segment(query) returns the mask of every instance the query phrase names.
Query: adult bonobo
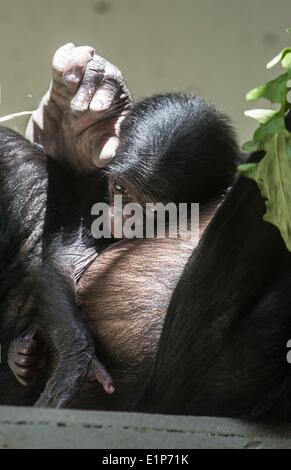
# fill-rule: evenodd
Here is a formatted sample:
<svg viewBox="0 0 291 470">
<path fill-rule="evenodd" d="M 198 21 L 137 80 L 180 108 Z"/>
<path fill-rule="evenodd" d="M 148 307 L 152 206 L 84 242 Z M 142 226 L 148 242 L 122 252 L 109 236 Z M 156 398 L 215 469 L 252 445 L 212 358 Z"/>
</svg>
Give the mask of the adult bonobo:
<svg viewBox="0 0 291 470">
<path fill-rule="evenodd" d="M 82 316 L 94 336 L 98 355 L 110 370 L 117 385 L 115 395 L 107 396 L 95 388 L 85 390 L 76 405 L 87 407 L 148 410 L 154 411 L 255 417 L 262 419 L 270 416 L 288 419 L 290 415 L 289 401 L 289 367 L 285 360 L 285 344 L 290 335 L 288 280 L 291 260 L 276 229 L 262 221 L 264 205 L 254 184 L 242 177 L 235 185 L 204 234 L 198 248 L 194 251 L 176 288 L 163 326 L 163 322 L 169 300 L 192 248 L 191 243 L 183 240 L 141 240 L 125 241 L 104 252 L 84 271 L 77 288 Z M 209 185 L 213 190 L 202 200 L 206 203 L 214 199 L 229 184 L 237 154 L 236 146 L 223 121 L 221 138 L 226 137 L 233 160 L 228 162 L 220 186 Z M 130 177 L 134 176 L 133 169 L 117 151 L 117 157 L 110 167 L 120 169 L 115 190 L 129 194 L 133 183 L 125 171 L 130 170 Z M 176 179 L 165 171 L 165 186 L 152 194 L 155 200 L 170 187 L 170 200 L 175 198 Z M 138 133 L 138 122 L 146 123 L 136 108 L 127 136 L 134 136 L 133 128 Z M 210 126 L 202 126 L 203 131 L 194 143 L 208 142 Z M 178 158 L 183 138 L 175 142 L 174 138 L 177 134 L 168 132 Z M 58 398 L 41 401 L 47 405 L 59 405 Z M 108 158 L 113 155 L 116 140 L 109 144 Z M 156 111 L 162 113 L 167 101 L 164 97 Z M 153 151 L 147 161 L 155 162 Z M 209 159 L 209 170 L 213 169 L 213 160 Z M 143 188 L 142 172 L 137 171 L 141 182 Z M 178 122 L 176 114 L 171 126 Z M 139 107 L 144 114 L 146 105 Z M 146 186 L 151 189 L 149 177 Z M 153 100 L 152 113 L 157 101 Z M 38 344 L 28 340 L 30 346 Z M 213 133 L 211 141 L 219 134 Z M 157 156 L 161 147 L 157 146 Z"/>
<path fill-rule="evenodd" d="M 86 158 L 80 166 L 82 172 L 87 174 L 103 164 L 104 154 L 116 144 L 120 123 L 122 127 L 117 155 L 109 170 L 109 198 L 117 192 L 123 194 L 126 199 L 144 204 L 148 201 L 185 202 L 200 201 L 203 205 L 202 215 L 208 214 L 232 181 L 237 163 L 238 152 L 232 131 L 225 117 L 198 97 L 189 95 L 166 95 L 147 100 L 134 108 L 126 119 L 122 122 L 131 105 L 130 98 L 120 72 L 114 67 L 92 53 L 91 48 L 74 48 L 70 44 L 59 50 L 54 59 L 54 79 L 50 89 L 30 123 L 31 137 L 54 157 L 68 163 L 75 168 Z M 32 188 L 31 197 L 39 196 L 35 203 L 36 213 L 30 208 L 28 225 L 33 234 L 36 219 L 38 236 L 37 241 L 39 260 L 34 256 L 34 275 L 38 281 L 35 296 L 30 299 L 29 308 L 21 311 L 23 333 L 10 344 L 9 364 L 21 384 L 30 384 L 37 367 L 35 349 L 40 341 L 49 347 L 48 356 L 58 354 L 58 365 L 37 404 L 61 406 L 75 397 L 84 379 L 90 380 L 95 374 L 107 392 L 113 388 L 111 379 L 97 359 L 85 349 L 85 361 L 82 362 L 84 346 L 82 340 L 89 342 L 88 334 L 81 322 L 75 299 L 77 293 L 76 284 L 81 274 L 104 245 L 104 241 L 94 244 L 88 235 L 90 204 L 105 197 L 102 176 L 80 176 L 60 167 L 40 154 L 37 159 L 42 173 L 40 194 L 35 194 L 34 187 L 38 178 L 38 170 L 32 164 L 30 180 L 26 183 Z M 8 185 L 12 186 L 15 175 L 21 188 L 21 182 L 13 166 L 15 155 L 19 154 L 17 164 L 25 176 L 30 145 L 14 133 L 3 130 L 2 163 L 12 166 Z M 77 355 L 81 356 L 79 367 L 73 365 Z M 12 221 L 18 234 L 19 221 Z M 61 337 L 65 325 L 67 341 Z M 66 327 L 63 319 L 62 309 L 65 310 Z M 76 76 L 79 76 L 80 86 L 76 86 Z M 70 337 L 71 330 L 76 332 L 76 337 Z M 222 156 L 218 165 L 217 151 Z M 28 262 L 28 278 L 32 270 Z M 37 315 L 40 304 L 43 312 Z M 27 255 L 22 250 L 21 259 Z M 77 346 L 78 334 L 81 339 Z M 56 134 L 56 121 L 59 127 Z M 33 148 L 34 156 L 38 152 Z M 74 368 L 74 374 L 68 371 Z"/>
</svg>

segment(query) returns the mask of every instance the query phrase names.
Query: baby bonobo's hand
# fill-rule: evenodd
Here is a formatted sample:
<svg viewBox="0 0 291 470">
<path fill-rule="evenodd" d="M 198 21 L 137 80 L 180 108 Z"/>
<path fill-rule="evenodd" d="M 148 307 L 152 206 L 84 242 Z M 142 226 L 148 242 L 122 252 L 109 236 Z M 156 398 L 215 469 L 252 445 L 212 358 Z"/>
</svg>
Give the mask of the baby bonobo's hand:
<svg viewBox="0 0 291 470">
<path fill-rule="evenodd" d="M 86 382 L 98 381 L 103 387 L 106 393 L 110 394 L 114 393 L 114 386 L 112 378 L 103 365 L 96 357 L 95 354 L 88 351 L 74 359 L 74 354 L 68 361 L 64 360 L 59 363 L 55 371 L 49 381 L 43 393 L 35 406 L 50 407 L 61 407 L 71 403 L 78 394 L 83 384 Z M 33 327 L 26 330 L 22 335 L 11 342 L 8 353 L 8 364 L 18 381 L 24 386 L 33 386 L 37 381 L 39 370 L 46 367 L 47 363 L 47 350 L 45 349 L 37 336 L 37 328 Z"/>
<path fill-rule="evenodd" d="M 119 69 L 103 58 L 97 55 L 92 47 L 76 47 L 72 44 L 67 44 L 56 51 L 53 61 L 53 79 L 50 87 L 30 121 L 27 130 L 27 138 L 33 142 L 41 145 L 46 153 L 56 159 L 65 161 L 77 170 L 88 173 L 93 172 L 98 168 L 105 166 L 114 156 L 119 142 L 118 140 L 120 125 L 122 121 L 131 107 L 131 99 L 130 94 Z"/>
<path fill-rule="evenodd" d="M 46 365 L 45 351 L 42 347 L 40 342 L 36 338 L 37 328 L 32 328 L 25 331 L 22 335 L 11 342 L 9 347 L 8 356 L 8 364 L 18 381 L 24 386 L 31 386 L 35 384 L 37 380 L 39 371 Z"/>
</svg>

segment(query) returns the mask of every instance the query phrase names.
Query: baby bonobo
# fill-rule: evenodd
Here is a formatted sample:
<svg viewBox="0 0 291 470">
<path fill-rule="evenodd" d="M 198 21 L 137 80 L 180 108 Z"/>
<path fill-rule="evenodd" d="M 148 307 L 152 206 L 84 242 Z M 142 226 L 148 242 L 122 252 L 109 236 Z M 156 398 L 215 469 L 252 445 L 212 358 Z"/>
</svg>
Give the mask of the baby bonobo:
<svg viewBox="0 0 291 470">
<path fill-rule="evenodd" d="M 112 89 L 112 77 L 102 82 L 99 77 L 107 66 L 107 62 L 97 61 L 85 47 L 72 49 L 67 45 L 67 50 L 73 51 L 72 65 L 65 64 L 66 69 L 54 66 L 54 79 L 50 90 L 31 122 L 29 128 L 29 139 L 43 146 L 48 155 L 67 163 L 79 172 L 88 173 L 103 166 L 114 156 L 104 172 L 108 182 L 107 196 L 111 204 L 114 195 L 123 195 L 123 202 L 137 202 L 144 206 L 147 202 L 200 203 L 202 208 L 217 204 L 233 181 L 239 157 L 239 151 L 230 125 L 225 116 L 199 97 L 191 94 L 166 94 L 147 99 L 131 108 L 130 98 L 123 83 L 118 93 Z M 9 366 L 24 386 L 35 380 L 36 372 L 44 361 L 35 351 L 39 346 L 35 336 L 37 324 L 11 343 L 9 358 Z M 62 328 L 62 312 L 59 312 L 59 323 L 57 327 Z M 77 69 L 79 79 L 73 80 L 72 75 Z"/>
</svg>

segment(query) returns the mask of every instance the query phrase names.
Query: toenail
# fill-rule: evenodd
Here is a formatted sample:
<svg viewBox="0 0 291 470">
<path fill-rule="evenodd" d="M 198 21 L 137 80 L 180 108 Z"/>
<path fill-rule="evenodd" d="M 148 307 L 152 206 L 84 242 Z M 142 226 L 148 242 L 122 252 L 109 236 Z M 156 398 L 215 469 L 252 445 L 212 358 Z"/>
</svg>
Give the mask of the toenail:
<svg viewBox="0 0 291 470">
<path fill-rule="evenodd" d="M 91 107 L 91 109 L 96 111 L 100 111 L 104 110 L 107 106 L 107 105 L 104 101 L 99 99 L 100 100 L 93 100 L 90 107 Z"/>
<path fill-rule="evenodd" d="M 64 77 L 65 80 L 69 83 L 75 84 L 79 82 L 80 79 L 79 78 L 75 73 L 71 73 L 71 72 L 67 74 Z"/>
</svg>

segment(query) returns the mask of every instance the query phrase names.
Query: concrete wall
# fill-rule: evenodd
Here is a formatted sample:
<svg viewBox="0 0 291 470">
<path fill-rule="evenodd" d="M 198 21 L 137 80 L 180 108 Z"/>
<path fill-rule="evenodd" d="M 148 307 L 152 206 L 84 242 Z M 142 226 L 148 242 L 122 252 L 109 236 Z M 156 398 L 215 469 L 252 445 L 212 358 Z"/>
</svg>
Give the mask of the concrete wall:
<svg viewBox="0 0 291 470">
<path fill-rule="evenodd" d="M 229 419 L 200 417 L 191 417 L 102 412 L 87 412 L 68 410 L 47 410 L 20 408 L 0 407 L 0 449 L 30 448 L 41 449 L 209 449 L 291 449 L 291 429 L 284 427 L 272 427 L 247 423 Z M 108 455 L 109 451 L 103 455 Z"/>
<path fill-rule="evenodd" d="M 0 106 L 0 115 L 34 107 L 47 86 L 52 54 L 56 48 L 66 42 L 94 45 L 99 52 L 121 67 L 136 98 L 166 90 L 195 89 L 224 107 L 234 120 L 242 141 L 248 140 L 253 128 L 252 120 L 243 117 L 243 112 L 247 105 L 244 99 L 246 91 L 273 74 L 265 70 L 266 62 L 291 41 L 285 30 L 291 23 L 291 0 L 156 0 L 10 0 L 0 2 L 0 54 L 1 62 L 0 81 L 2 85 L 2 102 Z M 20 124 L 18 120 L 13 126 Z"/>
</svg>

